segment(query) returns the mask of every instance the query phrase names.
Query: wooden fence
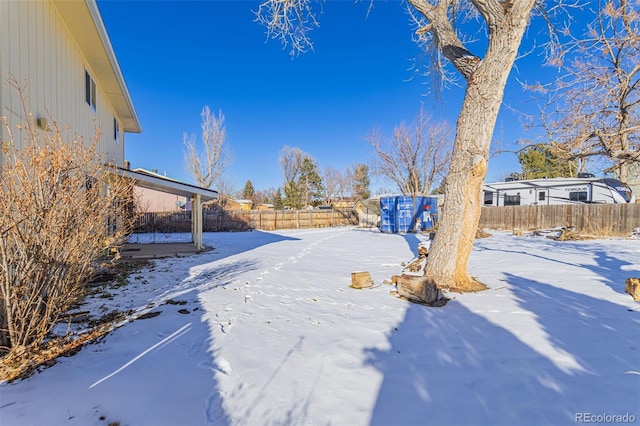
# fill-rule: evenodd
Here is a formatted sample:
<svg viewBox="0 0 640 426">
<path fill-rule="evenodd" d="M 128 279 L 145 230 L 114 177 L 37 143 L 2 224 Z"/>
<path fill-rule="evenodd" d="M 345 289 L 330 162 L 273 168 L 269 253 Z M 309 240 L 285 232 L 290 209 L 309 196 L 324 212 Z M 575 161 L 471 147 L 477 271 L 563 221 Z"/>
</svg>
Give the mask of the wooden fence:
<svg viewBox="0 0 640 426">
<path fill-rule="evenodd" d="M 353 209 L 330 209 L 326 210 L 265 210 L 261 211 L 257 210 L 228 212 L 233 217 L 242 221 L 254 229 L 270 230 L 300 228 L 317 228 L 350 225 L 358 225 L 358 217 L 357 212 Z"/>
<path fill-rule="evenodd" d="M 628 235 L 636 228 L 640 227 L 640 203 L 634 204 L 590 204 L 514 206 L 500 207 L 483 207 L 479 227 L 490 229 L 509 229 L 518 228 L 522 230 L 544 229 L 563 226 L 574 227 L 577 231 L 599 235 L 616 235 L 623 236 Z"/>
<path fill-rule="evenodd" d="M 636 228 L 640 228 L 640 204 L 589 204 L 532 206 L 483 207 L 479 227 L 489 229 L 512 229 L 517 228 L 523 230 L 544 229 L 563 226 L 575 227 L 577 231 L 599 235 L 614 235 L 627 236 Z M 295 210 L 205 211 L 203 218 L 203 230 L 207 232 L 228 231 L 240 231 L 252 229 L 270 230 L 300 228 L 316 228 L 348 225 L 358 226 L 358 216 L 355 209 L 335 209 L 331 210 Z M 160 233 L 191 232 L 191 212 L 179 212 L 177 213 L 143 213 L 138 220 L 135 232 L 156 232 Z"/>
<path fill-rule="evenodd" d="M 203 217 L 203 231 L 207 232 L 230 231 L 240 231 L 252 229 L 270 230 L 300 228 L 314 228 L 353 225 L 358 225 L 358 215 L 354 209 L 332 209 L 328 210 L 271 210 L 205 211 Z M 134 232 L 142 233 L 147 232 L 167 233 L 182 232 L 191 232 L 191 212 L 161 213 L 142 213 L 137 220 Z"/>
</svg>

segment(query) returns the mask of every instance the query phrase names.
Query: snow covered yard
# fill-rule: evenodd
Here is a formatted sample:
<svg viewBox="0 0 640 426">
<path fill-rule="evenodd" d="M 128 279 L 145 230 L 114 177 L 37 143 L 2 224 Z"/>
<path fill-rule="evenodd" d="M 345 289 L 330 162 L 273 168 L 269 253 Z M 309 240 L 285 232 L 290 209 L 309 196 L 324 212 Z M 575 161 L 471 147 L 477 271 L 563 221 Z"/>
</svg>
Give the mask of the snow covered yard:
<svg viewBox="0 0 640 426">
<path fill-rule="evenodd" d="M 81 309 L 108 304 L 104 309 L 134 310 L 137 314 L 161 312 L 156 317 L 128 322 L 100 341 L 25 380 L 0 384 L 0 424 L 5 425 L 149 425 L 512 425 L 571 424 L 600 416 L 625 416 L 640 423 L 640 305 L 624 292 L 624 279 L 640 275 L 640 241 L 620 239 L 557 242 L 541 237 L 517 237 L 500 232 L 476 241 L 469 267 L 471 274 L 491 288 L 478 294 L 447 294 L 453 300 L 442 308 L 429 308 L 390 297 L 391 286 L 381 283 L 402 270 L 401 262 L 411 260 L 424 236 L 387 234 L 349 227 L 284 231 L 205 234 L 205 243 L 216 249 L 196 256 L 153 261 L 150 267 L 132 275 L 128 286 L 120 288 L 112 301 L 93 300 Z M 358 290 L 348 287 L 353 271 L 370 271 L 375 288 Z"/>
</svg>

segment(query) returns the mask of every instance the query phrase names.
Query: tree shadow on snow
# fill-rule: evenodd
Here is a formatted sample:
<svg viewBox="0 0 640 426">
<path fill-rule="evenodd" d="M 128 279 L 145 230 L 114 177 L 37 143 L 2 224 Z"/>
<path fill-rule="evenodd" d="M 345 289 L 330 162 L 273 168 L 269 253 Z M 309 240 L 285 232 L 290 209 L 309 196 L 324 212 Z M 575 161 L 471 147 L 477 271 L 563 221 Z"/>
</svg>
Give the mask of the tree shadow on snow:
<svg viewBox="0 0 640 426">
<path fill-rule="evenodd" d="M 225 257 L 252 250 L 262 246 L 283 241 L 298 241 L 301 239 L 278 234 L 277 231 L 269 232 L 254 230 L 251 231 L 237 232 L 211 232 L 203 233 L 203 243 L 214 248 L 213 252 L 208 252 L 201 254 L 205 256 L 211 254 Z"/>
<path fill-rule="evenodd" d="M 371 425 L 506 425 L 575 424 L 577 413 L 612 414 L 632 414 L 639 418 L 640 380 L 640 315 L 616 304 L 560 289 L 546 284 L 511 275 L 506 278 L 522 311 L 498 313 L 474 313 L 455 300 L 440 309 L 409 304 L 404 319 L 389 335 L 390 350 L 371 349 L 367 351 L 368 363 L 384 374 L 371 419 Z M 543 336 L 539 344 L 521 334 L 529 332 Z M 497 325 L 506 319 L 511 325 L 524 321 L 529 326 L 511 327 Z M 565 366 L 561 354 L 568 358 Z M 491 321 L 487 318 L 502 318 Z"/>
<path fill-rule="evenodd" d="M 223 306 L 203 306 L 202 292 L 221 291 L 234 282 L 237 276 L 257 268 L 257 263 L 248 260 L 219 264 L 213 263 L 196 274 L 191 273 L 187 259 L 170 259 L 168 264 L 176 279 L 184 277 L 181 283 L 167 283 L 168 291 L 152 295 L 156 305 L 151 311 L 161 313 L 149 320 L 137 320 L 117 330 L 104 341 L 111 358 L 124 359 L 122 353 L 130 354 L 131 360 L 121 365 L 110 365 L 101 370 L 96 368 L 97 381 L 89 389 L 106 401 L 101 411 L 113 413 L 113 418 L 128 424 L 161 426 L 166 425 L 189 424 L 225 426 L 231 423 L 223 405 L 217 376 L 229 373 L 226 361 L 217 359 L 215 340 L 214 336 L 225 320 Z M 217 322 L 211 322 L 212 314 L 216 310 L 220 312 L 215 315 Z M 140 406 L 149 408 L 140 410 Z"/>
<path fill-rule="evenodd" d="M 631 272 L 625 272 L 624 268 L 635 270 L 634 264 L 611 255 L 610 251 L 600 249 L 601 244 L 582 241 L 575 242 L 565 241 L 561 242 L 548 240 L 546 243 L 549 247 L 547 256 L 537 254 L 529 252 L 524 249 L 490 248 L 475 245 L 473 250 L 478 251 L 488 250 L 493 251 L 499 251 L 507 253 L 520 253 L 527 256 L 532 256 L 551 263 L 549 264 L 557 263 L 570 266 L 577 266 L 583 269 L 592 271 L 597 274 L 602 278 L 602 282 L 618 293 L 625 294 L 625 280 L 633 275 Z M 589 253 L 593 253 L 596 264 L 591 263 L 592 258 L 586 258 L 583 256 L 573 256 L 573 258 L 578 259 L 582 258 L 586 260 L 581 263 L 569 263 L 563 260 L 559 260 L 557 254 L 565 252 L 572 254 L 585 252 Z"/>
<path fill-rule="evenodd" d="M 634 265 L 629 262 L 611 256 L 611 253 L 604 250 L 594 250 L 595 259 L 597 263 L 596 265 L 584 265 L 584 268 L 594 271 L 603 277 L 603 283 L 605 284 L 618 293 L 627 294 L 625 290 L 625 279 L 634 276 L 640 276 L 640 272 L 636 271 L 635 275 L 629 272 L 624 272 L 623 267 L 633 267 Z"/>
</svg>

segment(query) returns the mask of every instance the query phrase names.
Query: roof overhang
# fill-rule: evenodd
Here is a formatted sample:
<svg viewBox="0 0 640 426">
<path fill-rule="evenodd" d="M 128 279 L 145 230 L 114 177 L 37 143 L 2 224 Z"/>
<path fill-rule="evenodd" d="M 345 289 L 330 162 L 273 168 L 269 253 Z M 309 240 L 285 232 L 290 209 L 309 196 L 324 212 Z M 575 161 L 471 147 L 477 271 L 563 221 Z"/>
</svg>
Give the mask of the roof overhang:
<svg viewBox="0 0 640 426">
<path fill-rule="evenodd" d="M 99 85 L 103 89 L 117 116 L 121 120 L 124 132 L 138 133 L 142 131 L 140 123 L 106 30 L 95 0 L 72 1 L 68 0 L 51 0 L 62 18 L 89 64 Z"/>
<path fill-rule="evenodd" d="M 218 199 L 218 192 L 214 190 L 203 188 L 151 173 L 148 173 L 116 167 L 116 174 L 133 180 L 137 186 L 180 196 L 191 197 L 195 195 L 200 195 L 202 202 Z"/>
</svg>

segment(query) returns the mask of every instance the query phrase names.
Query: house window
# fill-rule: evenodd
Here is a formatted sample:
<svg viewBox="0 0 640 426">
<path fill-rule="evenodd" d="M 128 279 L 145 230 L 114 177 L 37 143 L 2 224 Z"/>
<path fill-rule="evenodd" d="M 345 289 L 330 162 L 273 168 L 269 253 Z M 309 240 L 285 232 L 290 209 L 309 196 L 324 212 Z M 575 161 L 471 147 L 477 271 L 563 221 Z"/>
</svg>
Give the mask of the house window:
<svg viewBox="0 0 640 426">
<path fill-rule="evenodd" d="M 586 191 L 579 191 L 574 192 L 569 192 L 569 197 L 571 201 L 583 202 L 587 202 L 588 200 L 588 195 Z"/>
<path fill-rule="evenodd" d="M 489 191 L 484 191 L 484 205 L 492 205 L 493 203 L 493 192 Z"/>
<path fill-rule="evenodd" d="M 118 142 L 120 139 L 120 133 L 119 124 L 116 118 L 114 116 L 113 125 L 113 136 L 115 141 Z"/>
<path fill-rule="evenodd" d="M 95 82 L 87 70 L 85 68 L 85 99 L 88 105 L 95 111 L 96 109 L 96 87 Z"/>
<path fill-rule="evenodd" d="M 519 193 L 516 195 L 505 195 L 504 198 L 504 205 L 507 206 L 513 206 L 520 205 L 520 195 Z"/>
</svg>

